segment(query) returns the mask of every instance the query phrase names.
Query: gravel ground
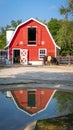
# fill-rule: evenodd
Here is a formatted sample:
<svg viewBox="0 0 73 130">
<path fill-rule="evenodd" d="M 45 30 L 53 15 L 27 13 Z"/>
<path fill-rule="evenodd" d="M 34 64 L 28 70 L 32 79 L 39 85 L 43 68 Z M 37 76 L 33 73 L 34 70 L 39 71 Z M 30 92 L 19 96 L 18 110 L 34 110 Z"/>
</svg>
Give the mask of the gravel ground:
<svg viewBox="0 0 73 130">
<path fill-rule="evenodd" d="M 13 66 L 5 68 L 1 68 L 0 71 L 0 89 L 6 88 L 10 88 L 11 85 L 11 88 L 15 86 L 14 84 L 17 84 L 17 87 L 24 87 L 22 86 L 27 87 L 43 87 L 45 86 L 50 87 L 54 87 L 54 86 L 58 88 L 64 88 L 64 87 L 69 89 L 70 87 L 70 90 L 73 90 L 73 65 L 69 65 L 61 66 L 62 65 L 56 66 L 20 66 L 17 65 Z M 33 86 L 32 84 L 33 82 Z"/>
</svg>

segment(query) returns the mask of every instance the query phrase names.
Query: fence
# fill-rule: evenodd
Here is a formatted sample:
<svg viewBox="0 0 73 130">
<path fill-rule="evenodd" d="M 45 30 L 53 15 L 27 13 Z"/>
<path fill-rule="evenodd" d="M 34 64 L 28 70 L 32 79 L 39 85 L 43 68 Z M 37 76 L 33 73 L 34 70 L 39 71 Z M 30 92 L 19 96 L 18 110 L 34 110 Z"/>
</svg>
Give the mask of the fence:
<svg viewBox="0 0 73 130">
<path fill-rule="evenodd" d="M 61 64 L 73 64 L 73 56 L 58 56 L 56 57 L 60 65 Z"/>
<path fill-rule="evenodd" d="M 57 56 L 56 58 L 59 64 L 73 64 L 73 56 Z M 5 65 L 6 63 L 7 55 L 8 55 L 6 50 L 0 50 L 0 65 Z"/>
<path fill-rule="evenodd" d="M 6 63 L 7 55 L 7 51 L 5 50 L 0 50 L 0 65 L 5 65 Z"/>
</svg>

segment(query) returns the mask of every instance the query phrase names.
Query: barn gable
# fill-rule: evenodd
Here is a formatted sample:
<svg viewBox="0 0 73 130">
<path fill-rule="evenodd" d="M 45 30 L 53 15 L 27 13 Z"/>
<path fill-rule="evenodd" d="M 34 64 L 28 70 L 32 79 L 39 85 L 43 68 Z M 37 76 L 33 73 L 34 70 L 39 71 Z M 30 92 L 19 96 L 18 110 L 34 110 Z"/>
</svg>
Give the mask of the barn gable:
<svg viewBox="0 0 73 130">
<path fill-rule="evenodd" d="M 11 41 L 7 44 L 8 45 L 4 47 L 7 48 L 10 44 L 16 33 L 18 29 L 26 24 L 28 24 L 28 22 L 33 21 L 37 22 L 38 23 L 44 27 L 45 27 L 45 28 L 47 31 L 52 40 L 54 45 L 59 49 L 61 48 L 57 45 L 56 44 L 49 30 L 46 25 L 40 22 L 33 18 L 31 18 L 29 19 L 23 23 L 22 23 L 19 25 L 17 27 L 14 33 L 14 34 L 10 40 Z"/>
<path fill-rule="evenodd" d="M 46 109 L 53 97 L 56 91 L 57 90 L 49 89 L 42 89 L 36 88 L 38 89 L 28 89 L 24 90 L 26 89 L 22 90 L 15 90 L 11 91 L 11 96 L 18 109 L 19 109 L 24 112 L 25 112 L 30 115 L 32 116 L 33 115 L 37 113 L 38 112 L 39 113 L 43 111 L 43 110 L 47 110 Z"/>
<path fill-rule="evenodd" d="M 43 60 L 44 56 L 51 56 L 56 57 L 57 53 L 57 49 L 60 49 L 60 47 L 56 45 L 56 44 L 52 36 L 47 27 L 47 26 L 40 22 L 32 18 L 23 23 L 17 26 L 16 31 L 15 29 L 14 33 L 9 42 L 6 46 L 5 48 L 7 49 L 8 47 L 8 52 L 9 52 L 8 56 L 8 60 L 11 60 L 12 63 L 29 64 L 43 64 Z"/>
</svg>

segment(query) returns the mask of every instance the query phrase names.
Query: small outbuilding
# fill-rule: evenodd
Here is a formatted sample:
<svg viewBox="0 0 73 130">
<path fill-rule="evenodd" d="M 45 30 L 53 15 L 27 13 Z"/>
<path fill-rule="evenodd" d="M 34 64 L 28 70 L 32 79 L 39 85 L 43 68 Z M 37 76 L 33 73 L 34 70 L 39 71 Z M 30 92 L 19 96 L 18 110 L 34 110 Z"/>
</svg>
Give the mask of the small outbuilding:
<svg viewBox="0 0 73 130">
<path fill-rule="evenodd" d="M 48 28 L 47 27 L 47 26 L 40 22 L 35 19 L 31 18 L 29 19 L 23 23 L 17 26 L 18 27 L 14 30 L 16 31 L 12 30 L 12 29 L 7 31 L 7 46 L 6 44 L 5 48 L 8 52 L 8 61 L 12 63 L 12 64 L 17 63 L 26 65 L 28 64 L 37 65 L 41 65 L 43 64 L 43 60 L 44 56 L 49 56 L 56 57 L 58 55 L 58 51 L 60 48 L 61 47 L 57 46 Z"/>
</svg>

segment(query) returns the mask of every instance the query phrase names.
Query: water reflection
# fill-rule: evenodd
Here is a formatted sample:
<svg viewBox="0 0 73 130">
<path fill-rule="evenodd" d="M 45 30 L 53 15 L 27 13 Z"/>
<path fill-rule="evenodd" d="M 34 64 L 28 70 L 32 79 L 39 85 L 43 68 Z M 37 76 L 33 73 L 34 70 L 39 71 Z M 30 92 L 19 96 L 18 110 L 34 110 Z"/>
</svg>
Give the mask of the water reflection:
<svg viewBox="0 0 73 130">
<path fill-rule="evenodd" d="M 14 90 L 10 91 L 0 92 L 0 129 L 7 130 L 12 130 L 16 129 L 19 130 L 23 130 L 27 124 L 28 125 L 31 122 L 36 121 L 40 119 L 50 118 L 57 117 L 61 115 L 61 116 L 66 114 L 73 113 L 73 94 L 72 92 L 68 92 L 58 91 L 51 89 L 42 89 L 39 88 L 35 89 L 30 89 Z"/>
<path fill-rule="evenodd" d="M 68 113 L 69 112 L 73 112 L 73 93 L 71 92 L 65 92 L 61 91 L 63 92 L 57 91 L 59 92 L 55 93 L 54 98 L 56 98 L 57 103 L 59 111 L 61 112 L 65 110 L 65 114 L 67 110 Z"/>
<path fill-rule="evenodd" d="M 11 96 L 13 100 L 17 106 L 19 109 L 20 107 L 20 110 L 26 111 L 28 113 L 32 115 L 32 114 L 36 114 L 36 113 L 41 111 L 42 110 L 46 109 L 46 108 L 53 96 L 55 92 L 55 90 L 49 89 L 51 90 L 47 89 L 41 89 L 37 88 L 39 89 L 32 89 L 18 90 L 11 91 Z M 10 92 L 8 92 L 7 95 L 8 97 L 10 94 Z"/>
</svg>

